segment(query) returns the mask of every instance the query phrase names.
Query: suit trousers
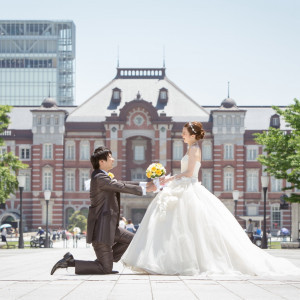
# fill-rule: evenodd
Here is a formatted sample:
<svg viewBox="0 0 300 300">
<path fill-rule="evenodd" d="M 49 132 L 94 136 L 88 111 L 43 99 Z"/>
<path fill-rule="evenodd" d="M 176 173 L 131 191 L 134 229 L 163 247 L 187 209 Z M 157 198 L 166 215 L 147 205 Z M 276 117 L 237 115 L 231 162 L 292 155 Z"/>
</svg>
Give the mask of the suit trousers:
<svg viewBox="0 0 300 300">
<path fill-rule="evenodd" d="M 112 246 L 94 241 L 92 243 L 97 259 L 94 261 L 87 261 L 75 260 L 75 273 L 79 275 L 96 274 L 111 274 L 113 266 L 113 262 L 118 262 L 126 250 L 134 236 L 134 234 L 122 228 L 118 227 L 115 234 L 114 244 Z"/>
</svg>

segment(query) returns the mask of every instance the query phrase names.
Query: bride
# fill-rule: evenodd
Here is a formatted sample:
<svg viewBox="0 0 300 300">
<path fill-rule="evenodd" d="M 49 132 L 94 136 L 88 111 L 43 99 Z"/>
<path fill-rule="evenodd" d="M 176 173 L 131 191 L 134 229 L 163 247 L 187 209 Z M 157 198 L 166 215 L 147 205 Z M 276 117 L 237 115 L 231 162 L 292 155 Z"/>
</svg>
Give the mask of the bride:
<svg viewBox="0 0 300 300">
<path fill-rule="evenodd" d="M 198 174 L 201 164 L 201 151 L 198 145 L 198 140 L 203 139 L 205 133 L 200 122 L 189 122 L 184 125 L 182 132 L 183 141 L 188 144 L 188 150 L 181 161 L 181 173 L 164 180 L 165 188 L 157 194 L 149 206 L 136 234 L 121 260 L 125 266 L 139 272 L 154 274 L 179 275 L 218 274 L 280 275 L 287 274 L 295 274 L 300 275 L 300 270 L 285 259 L 273 257 L 253 244 L 235 218 L 219 199 L 198 182 Z"/>
</svg>

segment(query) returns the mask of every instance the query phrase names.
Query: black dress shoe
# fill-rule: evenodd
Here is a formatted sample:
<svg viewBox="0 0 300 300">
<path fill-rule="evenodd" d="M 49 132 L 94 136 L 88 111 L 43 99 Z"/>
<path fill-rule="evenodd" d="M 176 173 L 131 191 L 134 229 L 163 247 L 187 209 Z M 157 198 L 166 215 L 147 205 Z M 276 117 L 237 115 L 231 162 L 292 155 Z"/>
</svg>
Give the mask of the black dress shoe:
<svg viewBox="0 0 300 300">
<path fill-rule="evenodd" d="M 50 274 L 53 275 L 56 270 L 60 268 L 65 268 L 73 266 L 75 266 L 75 261 L 73 255 L 69 252 L 67 252 L 63 257 L 63 259 L 59 260 L 53 267 Z"/>
<path fill-rule="evenodd" d="M 119 272 L 120 271 L 116 271 L 112 270 L 110 274 L 118 274 Z"/>
</svg>

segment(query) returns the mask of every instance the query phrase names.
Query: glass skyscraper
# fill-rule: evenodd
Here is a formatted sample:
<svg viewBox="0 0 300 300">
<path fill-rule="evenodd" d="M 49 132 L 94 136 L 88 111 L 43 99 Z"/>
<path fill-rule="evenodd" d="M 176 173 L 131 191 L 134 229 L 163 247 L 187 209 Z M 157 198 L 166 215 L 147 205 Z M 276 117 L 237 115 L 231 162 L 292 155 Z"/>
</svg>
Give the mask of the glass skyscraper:
<svg viewBox="0 0 300 300">
<path fill-rule="evenodd" d="M 67 106 L 74 105 L 75 91 L 75 24 L 71 21 L 8 20 L 0 20 L 0 104 L 17 105 L 25 106 L 40 105 L 44 98 L 50 96 L 55 99 L 58 105 Z"/>
</svg>

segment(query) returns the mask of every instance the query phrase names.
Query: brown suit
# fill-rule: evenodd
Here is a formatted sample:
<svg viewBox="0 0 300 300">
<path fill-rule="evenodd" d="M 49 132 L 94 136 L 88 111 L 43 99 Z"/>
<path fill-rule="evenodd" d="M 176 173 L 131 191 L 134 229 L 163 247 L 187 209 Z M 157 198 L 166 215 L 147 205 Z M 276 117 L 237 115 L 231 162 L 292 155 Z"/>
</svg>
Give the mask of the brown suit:
<svg viewBox="0 0 300 300">
<path fill-rule="evenodd" d="M 111 273 L 113 264 L 113 261 L 117 262 L 126 250 L 133 237 L 132 233 L 119 227 L 120 207 L 120 193 L 126 193 L 138 195 L 142 195 L 142 189 L 137 182 L 123 182 L 112 179 L 110 177 L 100 170 L 95 170 L 91 175 L 90 192 L 91 205 L 89 208 L 87 232 L 87 243 L 92 243 L 95 252 L 97 257 L 97 261 L 83 261 L 75 260 L 75 274 L 104 274 Z"/>
</svg>

